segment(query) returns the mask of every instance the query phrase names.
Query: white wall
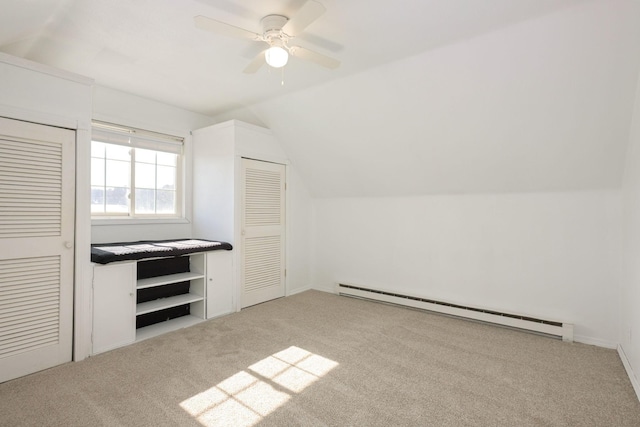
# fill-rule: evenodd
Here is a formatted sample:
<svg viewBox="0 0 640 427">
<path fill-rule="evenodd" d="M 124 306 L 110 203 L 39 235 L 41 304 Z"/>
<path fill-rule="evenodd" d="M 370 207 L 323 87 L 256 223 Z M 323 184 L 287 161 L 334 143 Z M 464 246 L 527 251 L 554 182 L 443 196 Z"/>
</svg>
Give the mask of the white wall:
<svg viewBox="0 0 640 427">
<path fill-rule="evenodd" d="M 336 198 L 315 200 L 315 237 L 316 253 L 313 280 L 314 288 L 330 290 L 337 281 L 365 285 L 463 304 L 571 322 L 575 324 L 576 340 L 612 347 L 617 343 L 618 320 L 616 314 L 620 265 L 620 235 L 621 199 L 619 190 L 605 191 L 471 195 L 447 195 L 389 198 Z"/>
<path fill-rule="evenodd" d="M 636 392 L 640 398 L 640 79 L 636 91 L 636 104 L 631 129 L 623 187 L 623 208 L 624 262 L 620 296 L 620 335 L 619 340 L 623 353 L 626 357 L 633 371 L 631 375 Z"/>
<path fill-rule="evenodd" d="M 93 115 L 95 119 L 114 122 L 139 128 L 155 130 L 168 133 L 193 130 L 213 124 L 214 120 L 208 116 L 186 110 L 159 102 L 109 88 L 95 85 L 93 96 Z"/>
<path fill-rule="evenodd" d="M 186 137 L 185 146 L 185 153 L 189 153 L 191 144 L 189 136 L 190 131 L 212 124 L 215 120 L 206 116 L 108 88 L 97 86 L 94 88 L 93 105 L 93 119 L 159 132 Z M 191 196 L 187 193 L 185 206 L 187 221 L 154 222 L 134 221 L 127 225 L 115 224 L 111 221 L 92 221 L 92 243 L 99 243 L 191 237 Z M 188 164 L 186 170 L 187 190 L 191 187 L 190 164 Z"/>
<path fill-rule="evenodd" d="M 313 201 L 305 184 L 302 180 L 295 165 L 291 165 L 287 168 L 288 178 L 287 176 L 288 187 L 286 195 L 288 199 L 287 206 L 289 210 L 289 223 L 287 227 L 287 258 L 288 262 L 287 273 L 287 294 L 291 295 L 311 288 L 311 268 L 313 260 L 312 232 L 313 224 Z"/>
</svg>

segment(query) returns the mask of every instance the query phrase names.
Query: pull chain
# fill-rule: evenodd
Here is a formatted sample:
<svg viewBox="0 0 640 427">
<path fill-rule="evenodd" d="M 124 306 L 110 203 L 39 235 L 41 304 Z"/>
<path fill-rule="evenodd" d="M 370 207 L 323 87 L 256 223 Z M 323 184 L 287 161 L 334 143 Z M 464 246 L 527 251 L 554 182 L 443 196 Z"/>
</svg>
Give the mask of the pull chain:
<svg viewBox="0 0 640 427">
<path fill-rule="evenodd" d="M 285 83 L 284 78 L 284 69 L 287 68 L 283 66 L 283 67 L 279 68 L 281 69 L 281 86 L 284 86 Z M 268 72 L 271 73 L 271 72 L 273 68 L 274 67 L 268 66 Z"/>
</svg>

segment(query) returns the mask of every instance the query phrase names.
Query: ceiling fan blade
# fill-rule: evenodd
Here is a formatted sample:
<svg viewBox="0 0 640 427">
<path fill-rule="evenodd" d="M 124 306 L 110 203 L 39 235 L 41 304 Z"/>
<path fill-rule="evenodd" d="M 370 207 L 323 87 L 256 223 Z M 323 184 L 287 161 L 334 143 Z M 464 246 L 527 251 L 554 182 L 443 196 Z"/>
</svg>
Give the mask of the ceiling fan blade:
<svg viewBox="0 0 640 427">
<path fill-rule="evenodd" d="M 298 46 L 291 46 L 289 52 L 290 50 L 291 55 L 297 57 L 301 59 L 310 61 L 327 68 L 332 69 L 336 68 L 340 65 L 340 61 L 336 59 L 302 47 Z"/>
<path fill-rule="evenodd" d="M 265 63 L 265 56 L 266 49 L 265 49 L 256 56 L 254 58 L 247 66 L 243 71 L 243 73 L 250 74 L 252 74 L 258 71 Z"/>
<path fill-rule="evenodd" d="M 261 40 L 261 35 L 242 28 L 238 27 L 200 15 L 195 17 L 194 18 L 195 26 L 200 29 L 208 31 L 225 36 L 236 38 L 252 40 Z"/>
<path fill-rule="evenodd" d="M 308 0 L 293 16 L 284 26 L 282 29 L 284 33 L 290 36 L 295 36 L 304 30 L 309 25 L 321 16 L 326 10 L 322 4 L 314 0 Z"/>
</svg>

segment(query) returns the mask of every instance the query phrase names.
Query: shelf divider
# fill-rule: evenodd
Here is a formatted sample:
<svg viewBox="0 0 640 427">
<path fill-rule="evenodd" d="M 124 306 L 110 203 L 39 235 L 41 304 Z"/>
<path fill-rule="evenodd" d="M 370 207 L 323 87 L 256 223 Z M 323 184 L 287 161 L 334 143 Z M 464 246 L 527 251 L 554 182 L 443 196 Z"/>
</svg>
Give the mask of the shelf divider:
<svg viewBox="0 0 640 427">
<path fill-rule="evenodd" d="M 188 315 L 161 322 L 140 328 L 136 330 L 136 342 L 140 341 L 170 332 L 197 324 L 206 320 L 192 315 Z"/>
<path fill-rule="evenodd" d="M 186 272 L 184 273 L 180 273 L 161 276 L 137 280 L 136 289 L 141 289 L 175 283 L 202 278 L 204 277 L 204 274 L 197 272 Z"/>
<path fill-rule="evenodd" d="M 159 299 L 137 304 L 136 307 L 136 315 L 141 315 L 169 308 L 204 300 L 204 297 L 196 294 L 187 293 Z"/>
</svg>

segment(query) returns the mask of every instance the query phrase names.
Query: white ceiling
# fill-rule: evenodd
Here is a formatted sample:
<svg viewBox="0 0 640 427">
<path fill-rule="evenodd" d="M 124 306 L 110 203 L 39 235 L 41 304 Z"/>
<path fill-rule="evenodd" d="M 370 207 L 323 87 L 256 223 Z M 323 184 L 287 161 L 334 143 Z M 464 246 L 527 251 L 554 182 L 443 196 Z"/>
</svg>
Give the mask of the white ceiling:
<svg viewBox="0 0 640 427">
<path fill-rule="evenodd" d="M 406 0 L 400 1 L 342 0 L 321 0 L 327 11 L 296 40 L 301 45 L 340 59 L 343 66 L 332 72 L 294 58 L 284 71 L 285 87 L 280 86 L 281 72 L 264 67 L 255 75 L 242 74 L 242 70 L 261 47 L 260 43 L 236 40 L 195 29 L 193 22 L 194 15 L 203 15 L 260 33 L 260 19 L 269 13 L 293 16 L 306 0 L 1 0 L 0 29 L 0 51 L 94 78 L 97 84 L 150 98 L 193 111 L 212 115 L 355 73 L 377 65 L 393 61 L 575 4 L 580 0 Z"/>
<path fill-rule="evenodd" d="M 261 46 L 204 32 L 193 27 L 193 16 L 203 15 L 260 33 L 260 18 L 274 13 L 292 16 L 305 0 L 0 0 L 0 51 L 95 78 L 95 83 L 221 119 L 238 118 L 272 128 L 313 197 L 388 196 L 445 193 L 474 193 L 608 189 L 620 187 L 640 62 L 640 0 L 406 0 L 393 2 L 378 0 L 320 0 L 328 11 L 308 28 L 297 43 L 342 60 L 342 66 L 333 72 L 293 58 L 284 70 L 285 87 L 280 87 L 281 73 L 264 67 L 253 76 L 241 72 Z"/>
</svg>

